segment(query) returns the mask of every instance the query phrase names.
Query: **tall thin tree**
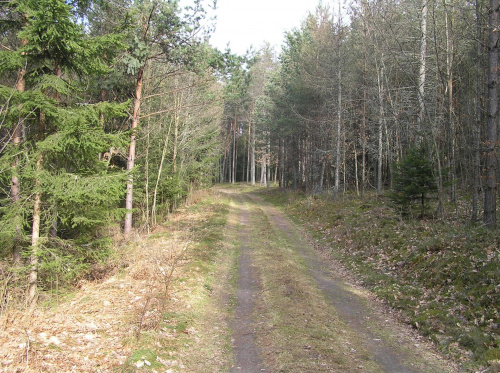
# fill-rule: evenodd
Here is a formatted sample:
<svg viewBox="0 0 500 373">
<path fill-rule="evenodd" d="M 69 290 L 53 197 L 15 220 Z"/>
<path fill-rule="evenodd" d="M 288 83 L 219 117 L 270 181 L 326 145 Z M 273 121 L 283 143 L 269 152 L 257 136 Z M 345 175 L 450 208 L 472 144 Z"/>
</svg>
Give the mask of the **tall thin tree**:
<svg viewBox="0 0 500 373">
<path fill-rule="evenodd" d="M 488 61 L 487 84 L 488 90 L 487 113 L 485 148 L 486 162 L 485 177 L 484 210 L 483 223 L 489 227 L 496 227 L 496 221 L 497 173 L 496 167 L 497 163 L 496 151 L 497 145 L 498 110 L 499 46 L 500 25 L 499 20 L 499 0 L 490 0 L 489 4 L 488 41 Z"/>
</svg>

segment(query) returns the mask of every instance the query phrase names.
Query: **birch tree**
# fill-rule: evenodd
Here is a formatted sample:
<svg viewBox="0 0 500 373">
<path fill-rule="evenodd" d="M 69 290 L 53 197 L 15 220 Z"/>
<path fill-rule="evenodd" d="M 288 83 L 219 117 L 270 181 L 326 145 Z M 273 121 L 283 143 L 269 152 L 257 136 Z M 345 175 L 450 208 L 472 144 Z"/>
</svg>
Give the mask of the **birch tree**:
<svg viewBox="0 0 500 373">
<path fill-rule="evenodd" d="M 137 131 L 139 126 L 145 71 L 148 62 L 152 59 L 161 59 L 168 63 L 185 61 L 186 65 L 192 53 L 189 49 L 197 43 L 195 37 L 201 27 L 200 21 L 205 13 L 200 1 L 196 1 L 194 7 L 187 9 L 192 13 L 187 17 L 182 16 L 177 1 L 154 1 L 142 1 L 137 8 L 136 20 L 139 27 L 137 33 L 133 35 L 128 55 L 125 61 L 129 73 L 135 77 L 135 85 L 130 126 L 131 132 L 130 143 L 128 151 L 127 168 L 129 175 L 125 200 L 126 212 L 124 223 L 124 235 L 128 236 L 132 231 L 134 170 L 136 154 Z"/>
</svg>

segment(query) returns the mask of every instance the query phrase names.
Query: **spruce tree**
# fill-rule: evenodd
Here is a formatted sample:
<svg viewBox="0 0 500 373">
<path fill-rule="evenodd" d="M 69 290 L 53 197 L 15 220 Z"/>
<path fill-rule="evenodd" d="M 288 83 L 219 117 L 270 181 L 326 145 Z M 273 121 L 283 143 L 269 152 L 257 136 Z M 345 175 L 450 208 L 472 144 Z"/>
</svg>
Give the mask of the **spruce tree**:
<svg viewBox="0 0 500 373">
<path fill-rule="evenodd" d="M 402 212 L 406 215 L 410 212 L 412 203 L 417 200 L 420 204 L 421 210 L 421 217 L 424 217 L 426 199 L 428 194 L 437 191 L 437 187 L 431 163 L 427 158 L 425 148 L 419 147 L 411 149 L 403 159 L 394 165 L 393 190 L 389 196 L 396 205 L 401 208 Z"/>
<path fill-rule="evenodd" d="M 13 204 L 7 193 L 2 196 L 0 222 L 1 238 L 11 247 L 13 227 L 9 220 L 12 215 L 21 215 L 25 248 L 30 254 L 30 273 L 28 303 L 33 303 L 36 298 L 39 271 L 47 262 L 38 262 L 49 251 L 51 260 L 65 258 L 76 263 L 86 260 L 72 256 L 83 251 L 68 249 L 80 245 L 93 246 L 89 241 L 95 239 L 99 228 L 119 213 L 118 206 L 124 194 L 124 172 L 109 169 L 107 163 L 100 160 L 98 156 L 113 147 L 125 146 L 126 140 L 122 134 L 105 132 L 102 121 L 125 116 L 128 103 L 106 103 L 92 104 L 81 88 L 83 78 L 97 78 L 107 73 L 116 53 L 124 47 L 118 34 L 89 38 L 76 19 L 73 8 L 61 0 L 21 0 L 12 3 L 12 11 L 23 16 L 24 21 L 18 35 L 18 48 L 2 52 L 5 61 L 0 68 L 3 77 L 25 68 L 26 89 L 22 91 L 6 84 L 0 85 L 0 94 L 7 110 L 3 119 L 12 132 L 21 121 L 24 125 L 24 136 L 21 144 L 14 144 L 7 138 L 0 156 L 1 182 L 5 186 L 15 171 L 20 181 L 19 203 Z M 67 240 L 67 244 L 61 245 L 61 239 Z M 16 168 L 8 167 L 16 161 Z"/>
</svg>

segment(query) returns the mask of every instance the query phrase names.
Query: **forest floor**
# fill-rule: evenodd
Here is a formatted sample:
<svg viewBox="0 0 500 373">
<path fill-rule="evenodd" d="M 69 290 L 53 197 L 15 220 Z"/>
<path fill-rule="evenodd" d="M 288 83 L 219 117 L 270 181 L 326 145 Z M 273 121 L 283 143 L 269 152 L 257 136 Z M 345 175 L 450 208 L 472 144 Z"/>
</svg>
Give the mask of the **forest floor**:
<svg viewBox="0 0 500 373">
<path fill-rule="evenodd" d="M 80 288 L 63 298 L 43 303 L 33 311 L 12 310 L 0 317 L 0 371 L 11 372 L 224 372 L 459 372 L 457 365 L 440 355 L 430 343 L 407 325 L 400 322 L 399 317 L 362 286 L 343 265 L 315 243 L 302 228 L 287 218 L 284 213 L 256 193 L 228 186 L 199 196 L 198 201 L 171 215 L 167 223 L 153 232 L 120 249 L 119 270 L 103 281 L 81 283 Z"/>
</svg>

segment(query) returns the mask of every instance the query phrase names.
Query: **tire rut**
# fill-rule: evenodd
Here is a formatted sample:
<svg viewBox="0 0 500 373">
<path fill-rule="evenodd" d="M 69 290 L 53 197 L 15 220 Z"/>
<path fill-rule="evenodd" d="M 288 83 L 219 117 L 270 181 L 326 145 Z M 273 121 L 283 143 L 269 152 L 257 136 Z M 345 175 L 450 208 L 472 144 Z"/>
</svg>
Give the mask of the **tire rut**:
<svg viewBox="0 0 500 373">
<path fill-rule="evenodd" d="M 333 272 L 329 261 L 325 260 L 288 219 L 275 208 L 269 205 L 256 195 L 247 193 L 246 197 L 261 208 L 273 225 L 279 230 L 285 233 L 297 253 L 304 261 L 310 275 L 337 311 L 342 320 L 360 336 L 363 341 L 363 346 L 371 355 L 371 359 L 378 363 L 384 372 L 391 373 L 448 372 L 453 372 L 457 370 L 449 364 L 443 364 L 431 349 L 423 346 L 422 341 L 415 341 L 406 329 L 381 309 L 379 305 L 358 294 L 359 290 L 355 289 Z M 389 334 L 389 339 L 383 336 Z M 403 350 L 399 347 L 407 347 Z"/>
<path fill-rule="evenodd" d="M 240 226 L 237 233 L 241 241 L 241 251 L 238 262 L 238 278 L 236 294 L 236 304 L 234 312 L 235 318 L 233 324 L 233 348 L 235 356 L 235 366 L 232 367 L 231 372 L 258 373 L 266 372 L 261 357 L 261 353 L 257 345 L 256 340 L 253 315 L 256 305 L 255 299 L 259 292 L 259 287 L 256 280 L 254 267 L 252 263 L 251 251 L 252 251 L 249 232 L 247 227 L 249 223 L 249 214 L 238 195 L 233 200 L 237 203 Z"/>
</svg>

